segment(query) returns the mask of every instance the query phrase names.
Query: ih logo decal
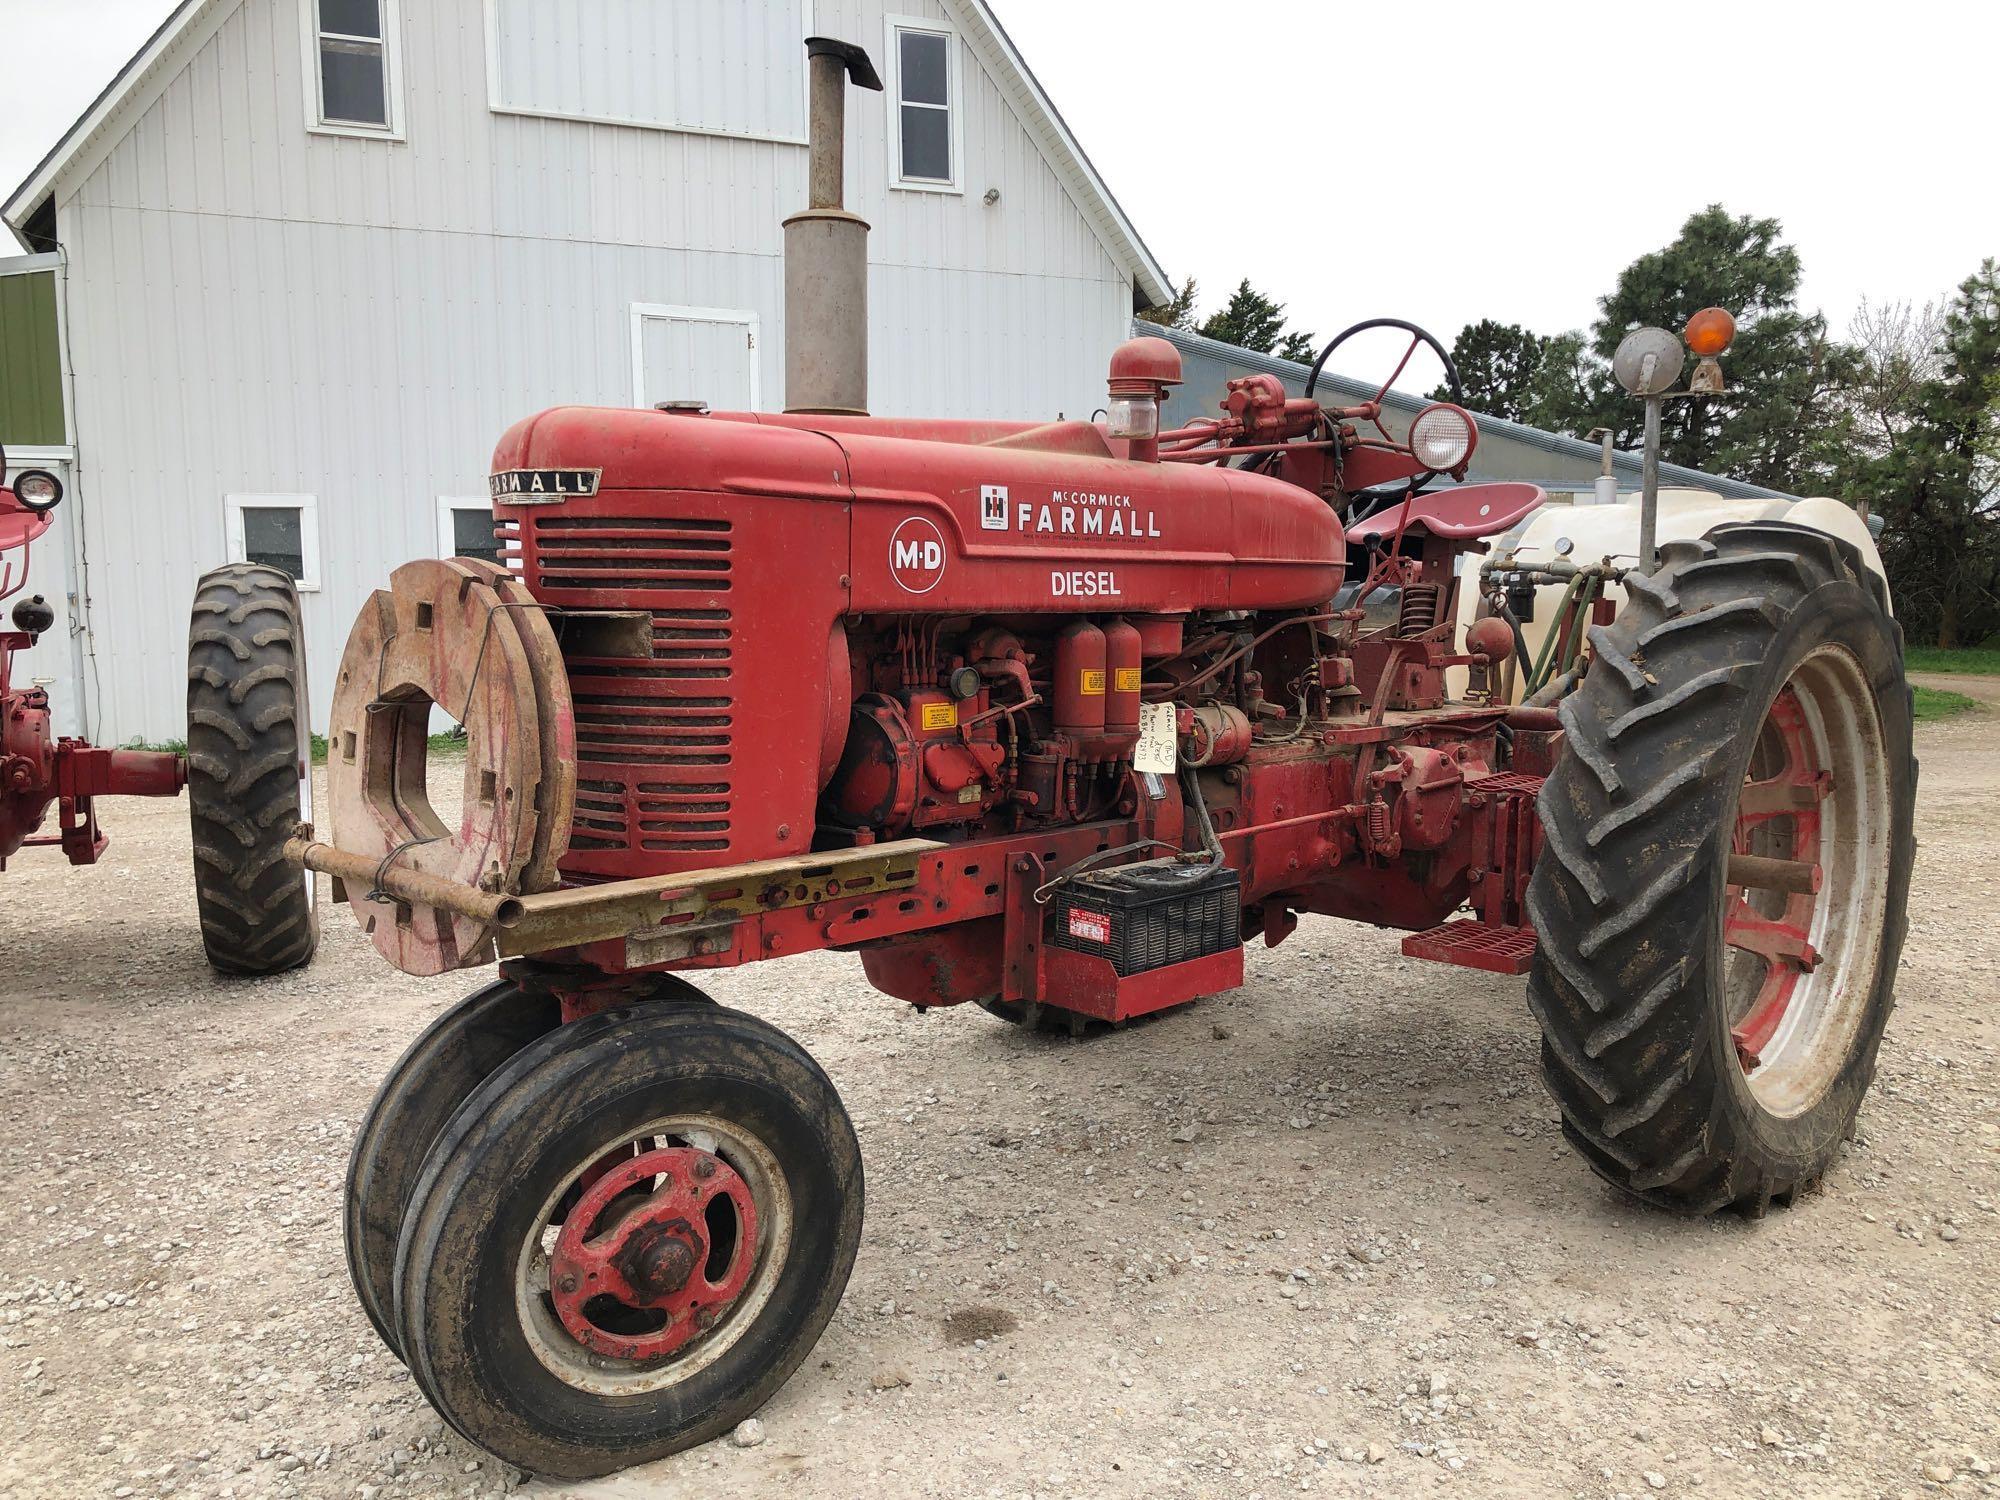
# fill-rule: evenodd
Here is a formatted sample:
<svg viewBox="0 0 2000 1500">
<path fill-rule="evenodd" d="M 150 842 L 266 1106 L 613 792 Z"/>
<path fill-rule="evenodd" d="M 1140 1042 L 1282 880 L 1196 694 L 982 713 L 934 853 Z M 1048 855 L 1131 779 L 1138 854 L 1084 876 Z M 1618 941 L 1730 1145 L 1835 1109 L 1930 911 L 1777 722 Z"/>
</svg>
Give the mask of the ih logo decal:
<svg viewBox="0 0 2000 1500">
<path fill-rule="evenodd" d="M 946 558 L 944 539 L 937 526 L 927 518 L 913 515 L 902 521 L 893 532 L 890 541 L 890 569 L 895 582 L 908 593 L 922 594 L 934 589 L 943 577 Z"/>
<path fill-rule="evenodd" d="M 995 485 L 982 485 L 981 490 L 981 517 L 980 522 L 982 529 L 993 531 L 1004 531 L 1009 529 L 1009 492 L 1007 486 Z"/>
</svg>

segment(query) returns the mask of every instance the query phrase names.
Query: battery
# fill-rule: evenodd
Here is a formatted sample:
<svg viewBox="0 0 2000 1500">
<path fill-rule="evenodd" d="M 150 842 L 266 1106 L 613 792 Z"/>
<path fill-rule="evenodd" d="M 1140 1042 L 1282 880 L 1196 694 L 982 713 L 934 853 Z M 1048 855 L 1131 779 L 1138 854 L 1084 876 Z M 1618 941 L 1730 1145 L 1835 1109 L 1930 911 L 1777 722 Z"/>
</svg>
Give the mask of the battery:
<svg viewBox="0 0 2000 1500">
<path fill-rule="evenodd" d="M 1051 945 L 1108 959 L 1120 977 L 1143 973 L 1241 946 L 1240 878 L 1234 869 L 1176 860 L 1155 860 L 1117 869 L 1082 873 L 1063 883 L 1051 902 L 1053 930 L 1048 940 Z"/>
</svg>

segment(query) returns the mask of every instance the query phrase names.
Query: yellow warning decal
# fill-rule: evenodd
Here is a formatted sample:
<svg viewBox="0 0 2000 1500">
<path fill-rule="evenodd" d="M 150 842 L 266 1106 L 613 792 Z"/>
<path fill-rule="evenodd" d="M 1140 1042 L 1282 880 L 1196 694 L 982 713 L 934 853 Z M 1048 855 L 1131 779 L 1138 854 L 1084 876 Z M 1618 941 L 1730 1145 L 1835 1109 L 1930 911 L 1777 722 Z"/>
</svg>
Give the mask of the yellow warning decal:
<svg viewBox="0 0 2000 1500">
<path fill-rule="evenodd" d="M 1115 689 L 1121 693 L 1138 693 L 1141 689 L 1141 668 L 1120 668 L 1115 670 Z"/>
<path fill-rule="evenodd" d="M 956 796 L 960 804 L 972 804 L 980 802 L 983 794 L 983 787 L 981 783 L 974 782 L 961 789 Z"/>
<path fill-rule="evenodd" d="M 950 702 L 930 702 L 922 705 L 921 726 L 926 731 L 955 728 L 958 723 L 957 704 Z"/>
<path fill-rule="evenodd" d="M 1080 674 L 1080 692 L 1084 695 L 1104 695 L 1106 681 L 1105 672 L 1100 669 L 1083 669 Z"/>
</svg>

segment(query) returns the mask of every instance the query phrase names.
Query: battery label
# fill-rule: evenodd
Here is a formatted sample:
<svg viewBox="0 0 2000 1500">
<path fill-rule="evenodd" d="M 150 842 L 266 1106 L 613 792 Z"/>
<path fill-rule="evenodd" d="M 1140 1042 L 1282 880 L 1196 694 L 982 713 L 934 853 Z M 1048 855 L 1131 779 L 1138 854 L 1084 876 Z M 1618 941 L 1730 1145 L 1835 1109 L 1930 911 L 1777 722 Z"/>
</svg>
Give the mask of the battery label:
<svg viewBox="0 0 2000 1500">
<path fill-rule="evenodd" d="M 929 702 L 922 706 L 921 727 L 927 731 L 955 728 L 958 723 L 957 704 L 950 702 Z"/>
<path fill-rule="evenodd" d="M 1140 668 L 1120 668 L 1115 671 L 1115 689 L 1121 693 L 1138 693 L 1141 689 L 1142 674 Z"/>
<path fill-rule="evenodd" d="M 1080 674 L 1080 692 L 1084 695 L 1103 695 L 1105 691 L 1105 672 L 1100 669 L 1083 669 Z"/>
<path fill-rule="evenodd" d="M 1069 934 L 1074 937 L 1108 945 L 1111 941 L 1111 919 L 1108 914 L 1077 908 L 1070 908 L 1067 920 Z"/>
</svg>

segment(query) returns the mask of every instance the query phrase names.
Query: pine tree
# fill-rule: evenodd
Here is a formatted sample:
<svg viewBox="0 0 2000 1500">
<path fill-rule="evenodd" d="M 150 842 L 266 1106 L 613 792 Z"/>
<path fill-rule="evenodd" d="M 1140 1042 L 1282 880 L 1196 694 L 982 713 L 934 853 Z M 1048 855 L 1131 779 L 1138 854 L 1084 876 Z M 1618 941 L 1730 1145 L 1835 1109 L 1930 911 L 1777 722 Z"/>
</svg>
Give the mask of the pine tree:
<svg viewBox="0 0 2000 1500">
<path fill-rule="evenodd" d="M 1633 262 L 1600 304 L 1602 315 L 1592 328 L 1592 351 L 1604 372 L 1592 381 L 1596 423 L 1614 431 L 1622 447 L 1640 446 L 1644 406 L 1618 390 L 1608 377 L 1608 364 L 1621 339 L 1634 328 L 1650 324 L 1678 331 L 1693 312 L 1720 305 L 1737 316 L 1738 336 L 1724 363 L 1728 389 L 1718 396 L 1669 401 L 1664 410 L 1662 455 L 1667 460 L 1796 493 L 1823 493 L 1832 482 L 1843 442 L 1843 403 L 1838 396 L 1855 378 L 1852 352 L 1829 336 L 1824 318 L 1796 306 L 1802 266 L 1796 249 L 1781 242 L 1778 220 L 1731 216 L 1718 204 L 1690 216 L 1672 243 Z"/>
<path fill-rule="evenodd" d="M 1476 413 L 1527 422 L 1534 381 L 1551 341 L 1517 325 L 1484 319 L 1461 329 L 1452 346 L 1452 361 L 1458 368 L 1467 405 Z M 1429 393 L 1433 401 L 1457 400 L 1446 382 Z"/>
<path fill-rule="evenodd" d="M 1140 311 L 1137 315 L 1140 319 L 1161 325 L 1191 331 L 1194 326 L 1194 316 L 1197 294 L 1197 283 L 1191 275 L 1167 302 L 1154 305 Z"/>
<path fill-rule="evenodd" d="M 1257 352 L 1270 353 L 1277 344 L 1284 326 L 1284 306 L 1255 290 L 1246 278 L 1241 281 L 1224 308 L 1210 315 L 1197 329 L 1202 335 Z"/>
<path fill-rule="evenodd" d="M 1883 551 L 1905 627 L 1948 647 L 1979 641 L 2000 626 L 2000 264 L 1990 259 L 1962 283 L 1943 317 L 1941 348 L 1929 375 L 1908 386 L 1900 406 L 1884 414 L 1874 452 L 1851 464 L 1843 492 L 1880 510 L 1885 520 Z M 1923 362 L 1923 351 L 1905 346 L 1890 350 L 1888 362 Z M 1878 366 L 1863 391 L 1883 389 L 1883 372 Z"/>
<path fill-rule="evenodd" d="M 1319 344 L 1312 332 L 1299 330 L 1293 330 L 1285 333 L 1272 351 L 1277 357 L 1309 365 L 1317 356 Z"/>
</svg>

